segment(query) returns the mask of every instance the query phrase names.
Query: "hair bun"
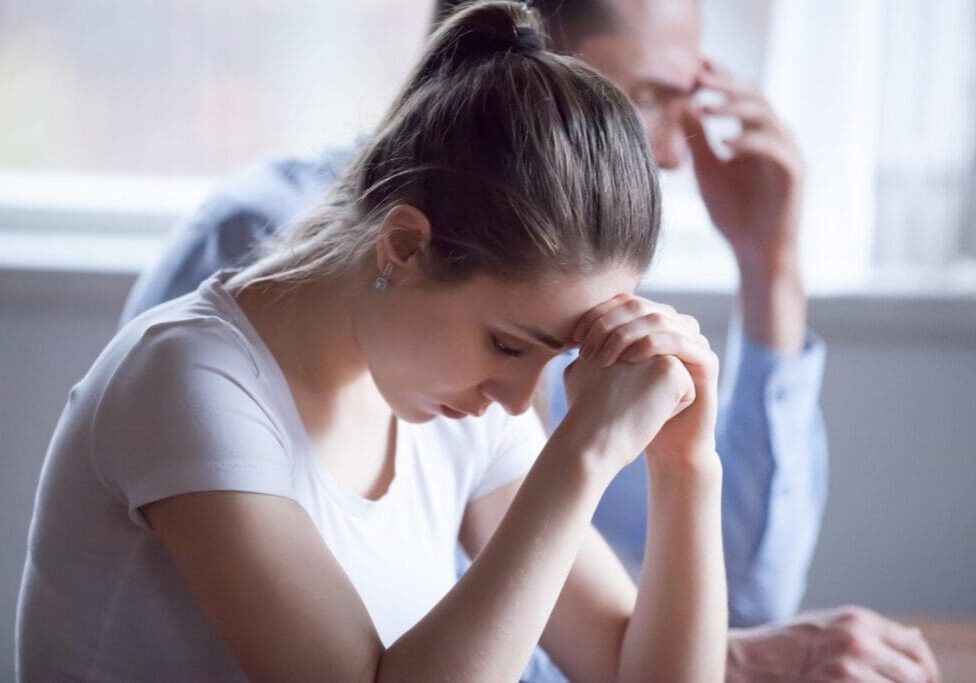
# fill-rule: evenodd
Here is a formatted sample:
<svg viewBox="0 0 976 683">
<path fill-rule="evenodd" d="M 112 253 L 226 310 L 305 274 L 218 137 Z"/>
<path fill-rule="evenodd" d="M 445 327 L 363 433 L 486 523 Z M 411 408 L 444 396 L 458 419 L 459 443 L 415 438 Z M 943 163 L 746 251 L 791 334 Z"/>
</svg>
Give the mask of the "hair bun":
<svg viewBox="0 0 976 683">
<path fill-rule="evenodd" d="M 531 27 L 525 26 L 516 26 L 515 33 L 514 47 L 522 49 L 526 51 L 545 50 L 545 42 L 541 34 Z"/>
<path fill-rule="evenodd" d="M 487 57 L 496 53 L 510 51 L 527 53 L 546 49 L 545 41 L 539 32 L 537 19 L 532 11 L 524 4 L 517 2 L 506 2 L 484 0 L 461 5 L 455 13 L 446 19 L 445 24 L 453 35 L 451 55 L 451 61 L 458 62 Z"/>
</svg>

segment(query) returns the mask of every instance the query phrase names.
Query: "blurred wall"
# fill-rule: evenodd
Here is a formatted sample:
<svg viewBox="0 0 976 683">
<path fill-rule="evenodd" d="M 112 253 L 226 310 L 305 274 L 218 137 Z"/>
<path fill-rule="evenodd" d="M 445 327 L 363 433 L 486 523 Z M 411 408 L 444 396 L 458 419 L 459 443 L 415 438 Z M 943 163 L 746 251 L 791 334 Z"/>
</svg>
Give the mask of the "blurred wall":
<svg viewBox="0 0 976 683">
<path fill-rule="evenodd" d="M 828 339 L 828 362 L 822 401 L 831 441 L 831 496 L 805 603 L 809 608 L 855 601 L 889 613 L 976 614 L 976 300 L 927 299 L 828 298 L 811 303 L 812 323 Z M 14 615 L 35 488 L 43 455 L 70 386 L 80 378 L 113 333 L 117 315 L 132 278 L 124 274 L 80 274 L 0 269 L 0 548 L 0 675 L 0 680 L 12 679 Z M 658 296 L 699 317 L 707 334 L 721 347 L 728 304 L 727 295 L 670 293 Z"/>
</svg>

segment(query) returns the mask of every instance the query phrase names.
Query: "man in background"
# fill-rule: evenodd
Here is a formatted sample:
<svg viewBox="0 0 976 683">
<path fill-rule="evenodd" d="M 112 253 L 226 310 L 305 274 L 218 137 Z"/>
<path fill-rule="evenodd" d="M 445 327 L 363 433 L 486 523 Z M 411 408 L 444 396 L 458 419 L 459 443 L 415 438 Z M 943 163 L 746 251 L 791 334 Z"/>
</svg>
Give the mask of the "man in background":
<svg viewBox="0 0 976 683">
<path fill-rule="evenodd" d="M 631 97 L 643 120 L 657 163 L 665 170 L 692 163 L 702 198 L 715 227 L 731 246 L 741 276 L 725 360 L 717 442 L 723 465 L 723 531 L 731 624 L 727 679 L 731 681 L 936 680 L 938 671 L 919 633 L 862 608 L 852 607 L 794 616 L 801 601 L 825 503 L 827 484 L 826 438 L 818 405 L 825 346 L 806 324 L 806 299 L 799 274 L 798 229 L 802 188 L 802 162 L 794 141 L 758 89 L 700 55 L 700 10 L 695 0 L 537 0 L 531 4 L 541 14 L 555 50 L 577 56 L 608 77 Z M 343 171 L 352 151 L 308 159 L 287 159 L 252 167 L 231 178 L 175 233 L 160 262 L 142 275 L 127 300 L 123 321 L 152 306 L 192 290 L 218 269 L 245 264 L 253 246 L 314 206 Z M 639 567 L 644 544 L 646 488 L 643 458 L 637 458 L 610 486 L 593 520 L 632 571 Z M 714 115 L 735 117 L 741 124 L 741 134 L 725 142 L 731 157 L 718 157 L 705 138 L 703 120 Z M 547 367 L 550 429 L 566 412 L 560 372 L 574 357 L 566 354 Z M 540 653 L 525 674 L 531 680 L 560 680 L 559 672 Z M 698 106 L 692 96 L 704 89 L 720 92 L 725 102 L 711 107 Z M 460 2 L 441 0 L 434 10 L 439 19 Z"/>
</svg>

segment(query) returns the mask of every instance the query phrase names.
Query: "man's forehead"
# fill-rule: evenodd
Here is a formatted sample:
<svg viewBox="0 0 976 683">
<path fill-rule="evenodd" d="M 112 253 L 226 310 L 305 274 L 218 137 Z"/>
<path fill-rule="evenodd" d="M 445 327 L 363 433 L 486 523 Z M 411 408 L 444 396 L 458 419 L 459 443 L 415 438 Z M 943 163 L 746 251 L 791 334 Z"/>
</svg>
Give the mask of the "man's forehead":
<svg viewBox="0 0 976 683">
<path fill-rule="evenodd" d="M 696 0 L 611 0 L 619 9 L 620 31 L 614 38 L 620 42 L 620 47 L 628 53 L 625 58 L 632 79 L 681 92 L 688 92 L 693 88 L 700 64 L 700 22 L 698 6 Z"/>
</svg>

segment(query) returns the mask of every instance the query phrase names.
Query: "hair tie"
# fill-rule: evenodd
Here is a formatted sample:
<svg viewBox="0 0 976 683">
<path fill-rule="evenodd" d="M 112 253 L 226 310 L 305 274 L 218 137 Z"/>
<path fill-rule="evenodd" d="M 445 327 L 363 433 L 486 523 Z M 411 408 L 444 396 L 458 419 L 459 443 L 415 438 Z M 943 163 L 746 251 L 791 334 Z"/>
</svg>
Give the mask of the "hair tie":
<svg viewBox="0 0 976 683">
<path fill-rule="evenodd" d="M 543 38 L 537 31 L 530 27 L 526 26 L 516 26 L 513 47 L 526 51 L 545 50 L 545 44 Z"/>
</svg>

